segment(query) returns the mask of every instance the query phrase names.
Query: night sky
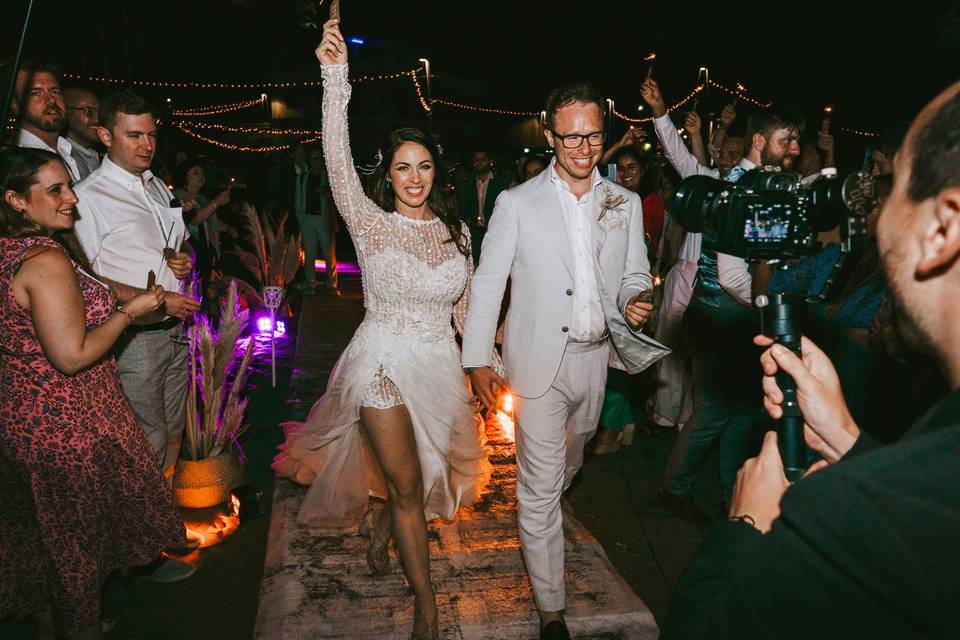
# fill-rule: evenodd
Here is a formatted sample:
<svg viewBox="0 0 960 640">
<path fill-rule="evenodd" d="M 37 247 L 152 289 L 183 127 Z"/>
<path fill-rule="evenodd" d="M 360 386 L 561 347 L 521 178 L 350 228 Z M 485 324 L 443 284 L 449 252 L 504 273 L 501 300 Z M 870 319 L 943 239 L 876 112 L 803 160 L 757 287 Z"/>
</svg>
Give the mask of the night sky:
<svg viewBox="0 0 960 640">
<path fill-rule="evenodd" d="M 711 79 L 730 85 L 743 82 L 752 97 L 797 105 L 814 118 L 827 103 L 834 107 L 836 125 L 874 131 L 889 123 L 910 118 L 918 108 L 949 83 L 960 78 L 960 10 L 955 3 L 901 3 L 896 13 L 877 9 L 878 3 L 715 3 L 712 9 L 688 2 L 586 2 L 577 4 L 533 2 L 394 2 L 342 0 L 344 34 L 363 37 L 368 44 L 351 48 L 353 72 L 391 72 L 415 68 L 419 57 L 429 57 L 435 77 L 434 97 L 516 110 L 539 110 L 550 87 L 565 79 L 590 79 L 616 101 L 618 111 L 637 116 L 638 88 L 647 70 L 643 59 L 659 37 L 655 73 L 669 104 L 685 96 L 694 85 L 700 65 L 709 67 Z M 171 0 L 163 3 L 104 0 L 70 3 L 36 0 L 27 50 L 44 50 L 67 71 L 123 78 L 177 80 L 236 80 L 317 79 L 313 49 L 320 32 L 300 26 L 310 17 L 305 3 L 289 0 Z M 12 55 L 25 0 L 7 0 L 3 32 L 4 57 Z M 181 104 L 215 101 L 214 96 L 178 94 Z M 249 97 L 238 93 L 222 95 L 223 102 Z M 715 97 L 701 111 L 712 110 L 721 98 Z M 461 112 L 448 118 L 472 118 Z"/>
</svg>

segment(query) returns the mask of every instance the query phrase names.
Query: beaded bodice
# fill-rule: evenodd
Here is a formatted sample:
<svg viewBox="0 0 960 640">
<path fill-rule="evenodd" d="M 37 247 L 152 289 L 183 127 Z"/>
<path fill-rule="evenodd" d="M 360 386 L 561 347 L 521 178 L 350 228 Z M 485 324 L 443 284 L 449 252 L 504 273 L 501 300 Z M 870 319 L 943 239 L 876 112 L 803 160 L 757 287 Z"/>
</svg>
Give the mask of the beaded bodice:
<svg viewBox="0 0 960 640">
<path fill-rule="evenodd" d="M 467 290 L 472 273 L 472 259 L 462 254 L 450 239 L 450 232 L 440 219 L 416 220 L 397 213 L 384 211 L 365 195 L 353 163 L 349 142 L 347 110 L 351 89 L 347 79 L 347 65 L 322 66 L 323 88 L 323 144 L 334 200 L 353 238 L 363 277 L 364 303 L 367 311 L 364 323 L 377 325 L 396 335 L 407 335 L 427 342 L 453 337 L 452 316 L 457 332 L 461 330 L 466 308 Z"/>
</svg>

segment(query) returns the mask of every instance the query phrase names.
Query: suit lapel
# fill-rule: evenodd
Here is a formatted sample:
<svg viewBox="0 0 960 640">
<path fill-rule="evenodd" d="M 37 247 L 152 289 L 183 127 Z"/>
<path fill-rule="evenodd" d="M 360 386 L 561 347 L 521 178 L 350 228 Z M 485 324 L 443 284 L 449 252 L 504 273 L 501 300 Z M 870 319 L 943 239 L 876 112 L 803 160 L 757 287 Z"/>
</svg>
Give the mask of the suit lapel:
<svg viewBox="0 0 960 640">
<path fill-rule="evenodd" d="M 570 248 L 570 243 L 559 194 L 547 175 L 547 171 L 542 172 L 543 179 L 539 189 L 540 197 L 535 198 L 538 213 L 541 218 L 541 226 L 553 242 L 565 267 L 572 278 L 575 278 Z"/>
</svg>

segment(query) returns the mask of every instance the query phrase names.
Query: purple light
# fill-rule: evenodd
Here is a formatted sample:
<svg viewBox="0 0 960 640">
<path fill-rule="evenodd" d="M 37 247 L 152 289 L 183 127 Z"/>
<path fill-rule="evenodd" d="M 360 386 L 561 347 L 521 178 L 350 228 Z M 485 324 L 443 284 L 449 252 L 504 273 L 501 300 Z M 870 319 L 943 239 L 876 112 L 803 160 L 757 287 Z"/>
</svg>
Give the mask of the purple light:
<svg viewBox="0 0 960 640">
<path fill-rule="evenodd" d="M 270 316 L 261 316 L 257 318 L 256 324 L 258 332 L 262 334 L 269 334 L 273 328 L 273 322 Z"/>
<path fill-rule="evenodd" d="M 285 335 L 286 331 L 285 321 L 279 319 L 276 323 L 275 334 L 277 337 Z"/>
<path fill-rule="evenodd" d="M 358 264 L 346 262 L 337 262 L 336 269 L 337 273 L 342 274 L 359 275 L 361 271 Z M 316 259 L 314 263 L 315 271 L 322 273 L 325 273 L 327 269 L 326 261 L 321 259 Z"/>
</svg>

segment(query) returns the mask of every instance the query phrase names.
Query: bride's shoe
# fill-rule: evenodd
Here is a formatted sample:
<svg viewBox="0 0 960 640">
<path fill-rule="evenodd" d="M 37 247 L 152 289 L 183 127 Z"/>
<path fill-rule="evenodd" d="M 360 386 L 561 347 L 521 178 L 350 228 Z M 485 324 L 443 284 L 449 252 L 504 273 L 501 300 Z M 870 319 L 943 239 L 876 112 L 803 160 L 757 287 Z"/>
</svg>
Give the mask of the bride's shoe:
<svg viewBox="0 0 960 640">
<path fill-rule="evenodd" d="M 370 534 L 370 541 L 367 552 L 367 562 L 368 566 L 375 575 L 389 575 L 391 572 L 389 553 L 389 536 L 383 540 L 378 540 L 376 532 L 376 527 L 372 527 Z"/>
</svg>

